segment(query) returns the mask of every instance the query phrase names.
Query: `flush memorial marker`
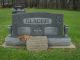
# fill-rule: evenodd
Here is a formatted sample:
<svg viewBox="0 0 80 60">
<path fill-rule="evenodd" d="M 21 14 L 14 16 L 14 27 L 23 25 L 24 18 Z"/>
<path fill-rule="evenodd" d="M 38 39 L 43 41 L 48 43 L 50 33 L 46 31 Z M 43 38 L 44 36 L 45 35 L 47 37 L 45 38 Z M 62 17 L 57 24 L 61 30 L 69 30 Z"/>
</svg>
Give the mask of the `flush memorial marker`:
<svg viewBox="0 0 80 60">
<path fill-rule="evenodd" d="M 27 50 L 32 51 L 38 51 L 47 50 L 48 48 L 48 41 L 46 36 L 36 36 L 32 37 L 26 42 Z"/>
<path fill-rule="evenodd" d="M 41 49 L 39 48 L 40 44 L 42 46 L 44 46 L 40 48 L 43 50 L 47 49 L 48 47 L 63 46 L 65 47 L 66 46 L 69 48 L 71 45 L 71 39 L 67 34 L 68 30 L 68 26 L 64 25 L 63 16 L 63 14 L 55 14 L 44 12 L 40 12 L 26 13 L 23 8 L 22 6 L 15 6 L 12 16 L 12 25 L 10 27 L 10 32 L 9 37 L 8 35 L 5 39 L 5 44 L 3 45 L 10 46 L 26 46 L 26 44 L 29 50 L 31 49 L 35 50 L 39 49 L 37 50 Z M 29 40 L 28 39 L 26 43 L 26 41 L 21 41 L 18 37 L 23 35 L 27 35 L 32 36 Z M 42 49 L 43 47 L 46 49 Z M 34 48 L 34 49 L 32 48 L 33 46 Z M 31 46 L 30 48 L 28 47 Z M 35 47 L 36 46 L 37 46 L 39 47 Z M 41 42 L 42 40 L 42 44 Z"/>
</svg>

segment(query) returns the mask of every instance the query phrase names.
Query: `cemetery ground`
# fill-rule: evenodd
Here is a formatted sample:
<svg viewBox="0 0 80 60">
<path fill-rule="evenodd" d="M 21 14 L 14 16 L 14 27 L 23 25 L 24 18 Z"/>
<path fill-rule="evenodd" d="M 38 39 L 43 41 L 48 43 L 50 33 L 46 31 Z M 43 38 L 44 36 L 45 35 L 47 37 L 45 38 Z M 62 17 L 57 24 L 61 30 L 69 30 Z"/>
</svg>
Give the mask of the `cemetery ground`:
<svg viewBox="0 0 80 60">
<path fill-rule="evenodd" d="M 48 49 L 48 51 L 34 52 L 30 52 L 28 51 L 24 48 L 18 48 L 20 49 L 12 48 L 4 48 L 0 46 L 0 60 L 80 60 L 80 11 L 74 11 L 60 10 L 46 9 L 36 9 L 32 8 L 34 9 L 26 9 L 26 11 L 33 12 L 43 12 L 56 13 L 60 13 L 64 14 L 64 20 L 65 24 L 69 25 L 69 32 L 68 33 L 72 40 L 73 44 L 77 45 L 76 46 L 76 48 L 74 49 Z M 8 8 L 2 8 L 4 9 L 0 9 L 0 45 L 2 45 L 2 42 L 3 44 L 5 38 L 8 34 L 9 33 L 8 30 L 8 25 L 12 24 L 11 23 L 11 17 L 12 19 L 11 14 L 12 10 Z"/>
</svg>

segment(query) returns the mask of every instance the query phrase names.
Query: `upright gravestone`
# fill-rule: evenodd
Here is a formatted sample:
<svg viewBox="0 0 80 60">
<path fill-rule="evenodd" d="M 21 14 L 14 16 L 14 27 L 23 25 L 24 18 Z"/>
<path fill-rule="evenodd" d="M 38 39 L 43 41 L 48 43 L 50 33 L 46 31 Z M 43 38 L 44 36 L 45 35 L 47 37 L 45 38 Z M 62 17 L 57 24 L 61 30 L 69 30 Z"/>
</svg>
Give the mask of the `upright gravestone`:
<svg viewBox="0 0 80 60">
<path fill-rule="evenodd" d="M 10 35 L 5 38 L 5 44 L 11 46 L 19 46 L 26 45 L 26 42 L 22 41 L 18 38 L 18 36 L 25 35 L 29 35 L 33 37 L 36 36 L 46 36 L 48 41 L 48 46 L 69 46 L 71 42 L 71 39 L 68 37 L 67 32 L 67 28 L 65 24 L 64 26 L 63 18 L 63 14 L 55 14 L 43 12 L 38 12 L 28 13 L 22 12 L 22 8 L 21 11 L 20 8 L 15 9 L 20 11 L 19 12 L 17 10 L 16 13 L 13 13 L 12 18 L 12 24 L 10 28 Z"/>
<path fill-rule="evenodd" d="M 35 12 L 33 13 L 18 13 L 20 14 L 17 13 L 13 14 L 13 20 L 12 25 L 10 29 L 11 29 L 10 33 L 10 37 L 9 35 L 6 39 L 7 46 L 10 42 L 12 46 L 13 45 L 25 45 L 25 43 L 21 42 L 17 37 L 21 35 L 25 35 L 38 36 L 47 36 L 49 43 L 48 41 L 49 45 L 70 45 L 70 39 L 66 34 L 67 30 L 65 25 L 64 27 L 63 20 L 63 15 L 61 14 L 56 14 L 48 13 L 40 12 L 42 13 L 38 12 L 39 13 Z"/>
</svg>

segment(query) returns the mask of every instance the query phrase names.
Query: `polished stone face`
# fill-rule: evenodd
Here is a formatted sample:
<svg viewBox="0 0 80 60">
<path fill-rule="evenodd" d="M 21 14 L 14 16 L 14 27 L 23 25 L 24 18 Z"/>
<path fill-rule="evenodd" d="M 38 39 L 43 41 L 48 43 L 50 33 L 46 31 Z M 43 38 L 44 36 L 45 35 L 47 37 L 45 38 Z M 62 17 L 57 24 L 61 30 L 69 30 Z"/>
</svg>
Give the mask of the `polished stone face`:
<svg viewBox="0 0 80 60">
<path fill-rule="evenodd" d="M 50 36 L 55 37 L 63 37 L 64 36 L 64 32 L 63 19 L 63 15 L 61 14 L 56 14 L 46 13 L 42 12 L 44 13 L 23 13 L 13 14 L 12 29 L 12 35 L 11 33 L 12 36 L 25 35 L 25 34 L 35 36 L 49 36 L 52 37 Z"/>
<path fill-rule="evenodd" d="M 23 20 L 24 24 L 34 24 L 32 25 L 38 24 L 36 25 L 41 24 L 51 24 L 52 22 L 53 21 L 49 18 L 24 18 Z"/>
</svg>

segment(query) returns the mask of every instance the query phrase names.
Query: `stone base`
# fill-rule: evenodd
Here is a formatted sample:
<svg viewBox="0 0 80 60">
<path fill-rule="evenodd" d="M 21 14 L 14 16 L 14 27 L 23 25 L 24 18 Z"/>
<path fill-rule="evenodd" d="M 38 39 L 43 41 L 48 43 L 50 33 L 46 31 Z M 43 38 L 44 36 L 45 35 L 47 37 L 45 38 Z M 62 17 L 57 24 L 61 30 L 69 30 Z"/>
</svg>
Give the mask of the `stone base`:
<svg viewBox="0 0 80 60">
<path fill-rule="evenodd" d="M 68 48 L 73 49 L 71 48 L 76 48 L 76 46 L 75 45 L 71 43 L 69 46 L 49 46 L 47 47 L 51 49 L 56 48 Z M 4 43 L 2 46 L 2 47 L 7 48 L 24 48 L 26 46 L 9 46 Z"/>
<path fill-rule="evenodd" d="M 15 38 L 10 36 L 9 34 L 5 39 L 5 42 L 4 43 L 8 46 L 25 46 L 26 44 L 27 43 L 20 40 L 18 39 L 20 38 Z"/>
<path fill-rule="evenodd" d="M 71 42 L 69 46 L 49 46 L 49 48 L 76 48 L 76 46 L 72 43 Z"/>
<path fill-rule="evenodd" d="M 47 38 L 48 40 L 48 45 L 51 46 L 70 46 L 71 42 L 71 39 L 68 37 L 64 37 L 62 38 Z M 17 38 L 11 37 L 10 35 L 5 38 L 5 43 L 4 41 L 5 45 L 10 46 L 26 46 L 26 42 L 24 42 L 20 40 Z M 34 37 L 33 35 L 32 37 Z"/>
<path fill-rule="evenodd" d="M 71 43 L 71 38 L 67 37 L 62 37 L 64 38 L 48 38 L 48 42 L 49 46 L 69 46 Z"/>
</svg>

